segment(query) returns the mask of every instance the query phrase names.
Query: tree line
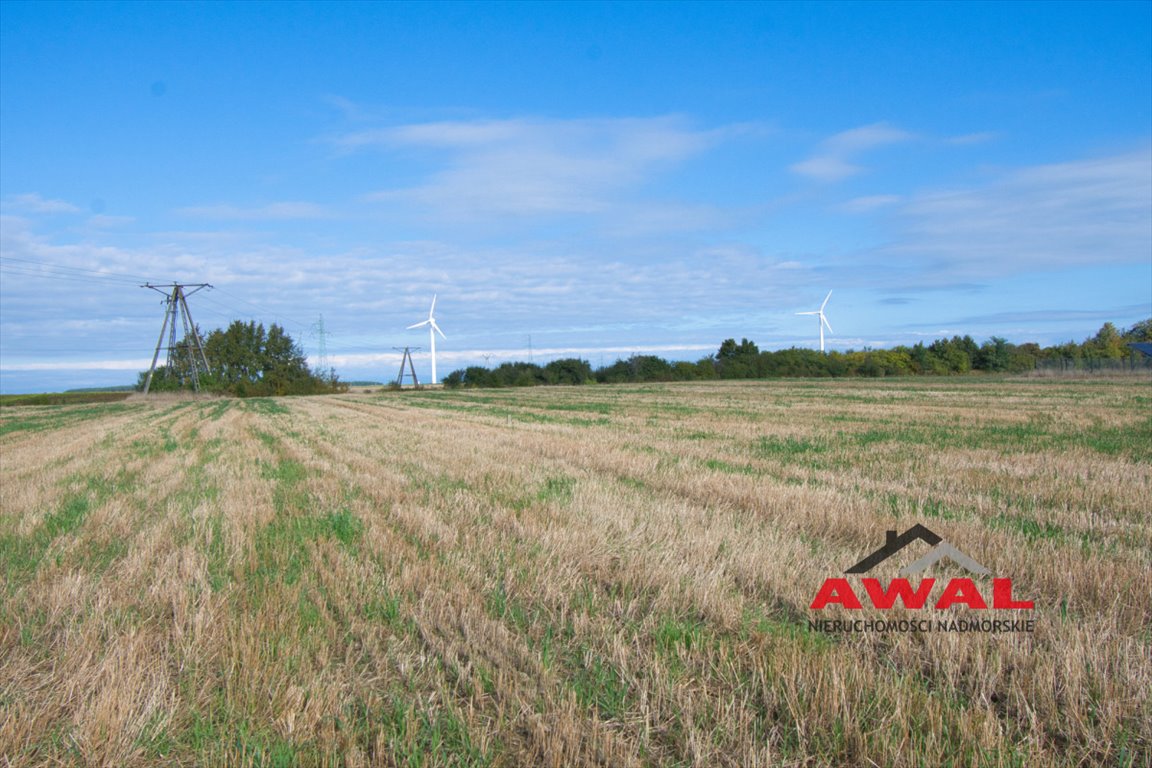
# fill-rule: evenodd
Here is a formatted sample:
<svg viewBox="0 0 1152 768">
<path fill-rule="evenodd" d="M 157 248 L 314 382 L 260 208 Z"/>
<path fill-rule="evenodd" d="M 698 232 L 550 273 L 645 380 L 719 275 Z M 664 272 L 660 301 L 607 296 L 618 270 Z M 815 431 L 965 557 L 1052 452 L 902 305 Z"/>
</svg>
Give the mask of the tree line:
<svg viewBox="0 0 1152 768">
<path fill-rule="evenodd" d="M 280 325 L 272 324 L 266 329 L 262 323 L 237 321 L 232 322 L 226 330 L 215 329 L 204 339 L 203 349 L 208 365 L 208 372 L 196 370 L 200 390 L 242 397 L 321 394 L 347 390 L 333 370 L 318 372 L 309 368 L 303 349 Z M 150 391 L 171 391 L 192 388 L 194 374 L 192 365 L 193 341 L 190 335 L 177 344 L 172 356 L 174 363 L 157 367 L 150 386 Z M 137 389 L 143 390 L 148 372 L 140 372 Z"/>
<path fill-rule="evenodd" d="M 693 362 L 679 361 L 671 362 L 654 355 L 637 355 L 594 370 L 587 361 L 576 358 L 558 359 L 543 366 L 525 362 L 507 362 L 495 368 L 473 366 L 454 371 L 442 380 L 446 387 L 503 387 L 569 384 L 793 377 L 870 377 L 920 375 L 953 375 L 973 372 L 1022 373 L 1046 366 L 1073 369 L 1102 367 L 1110 362 L 1135 364 L 1138 353 L 1127 345 L 1132 342 L 1152 342 L 1152 317 L 1122 331 L 1112 323 L 1105 323 L 1097 334 L 1080 343 L 1070 342 L 1045 348 L 1035 343 L 1014 344 L 995 335 L 980 345 L 968 335 L 885 349 L 823 353 L 809 349 L 793 348 L 776 351 L 761 351 L 753 341 L 728 339 L 722 342 L 717 352 Z"/>
<path fill-rule="evenodd" d="M 919 375 L 953 375 L 973 372 L 1020 373 L 1046 366 L 1092 369 L 1108 363 L 1133 362 L 1138 353 L 1127 346 L 1132 342 L 1152 342 L 1152 317 L 1123 331 L 1108 322 L 1093 336 L 1080 343 L 1070 342 L 1045 348 L 1035 343 L 1014 344 L 995 336 L 980 344 L 968 335 L 885 349 L 823 353 L 809 349 L 794 348 L 762 352 L 752 340 L 725 339 L 715 353 L 694 361 L 669 361 L 655 355 L 635 355 L 594 370 L 588 361 L 577 358 L 557 359 L 542 366 L 528 362 L 506 362 L 495 368 L 474 366 L 453 371 L 442 380 L 446 387 L 502 387 L 604 383 L 793 377 L 869 377 Z M 209 370 L 198 372 L 199 389 L 241 397 L 322 394 L 348 390 L 333 370 L 315 371 L 309 368 L 303 349 L 280 325 L 238 321 L 209 333 L 202 343 Z M 169 391 L 192 388 L 192 340 L 189 334 L 172 353 L 173 364 L 157 367 L 150 386 L 152 391 Z M 142 390 L 148 374 L 141 371 L 136 389 Z"/>
</svg>

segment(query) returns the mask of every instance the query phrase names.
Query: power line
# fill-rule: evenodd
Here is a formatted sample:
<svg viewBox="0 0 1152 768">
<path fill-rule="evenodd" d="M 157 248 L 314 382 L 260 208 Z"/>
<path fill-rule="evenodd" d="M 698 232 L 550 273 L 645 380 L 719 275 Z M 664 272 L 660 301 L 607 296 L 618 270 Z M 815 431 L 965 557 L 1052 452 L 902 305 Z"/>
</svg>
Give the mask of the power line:
<svg viewBox="0 0 1152 768">
<path fill-rule="evenodd" d="M 69 280 L 85 282 L 98 281 L 137 286 L 143 283 L 147 284 L 158 283 L 155 278 L 125 273 L 112 272 L 105 270 L 78 267 L 10 256 L 0 256 L 0 271 L 11 274 L 46 279 Z M 263 315 L 287 321 L 300 328 L 307 329 L 311 323 L 290 317 L 254 303 L 225 289 L 213 286 L 217 292 L 259 311 Z M 236 307 L 209 301 L 232 312 L 236 312 Z M 9 265 L 5 262 L 16 262 Z"/>
<path fill-rule="evenodd" d="M 251 307 L 258 310 L 262 313 L 283 320 L 289 321 L 295 326 L 302 329 L 306 329 L 310 327 L 310 323 L 278 313 L 270 309 L 258 305 L 222 288 L 216 288 L 215 290 Z"/>
<path fill-rule="evenodd" d="M 204 310 L 210 313 L 226 319 L 230 321 L 237 319 L 237 315 L 245 315 L 255 320 L 254 316 L 249 313 L 242 313 L 237 311 L 235 307 L 214 300 L 207 296 L 204 296 L 198 301 L 202 304 L 207 303 L 215 306 L 220 309 L 210 309 Z"/>
<path fill-rule="evenodd" d="M 164 287 L 151 278 L 134 274 L 87 267 L 82 267 L 6 255 L 0 257 L 0 273 L 17 277 L 98 284 L 109 286 L 141 286 L 154 288 L 184 286 L 174 282 Z M 247 315 L 250 319 L 271 318 L 293 327 L 298 334 L 307 334 L 317 325 L 275 311 L 240 296 L 229 290 L 213 286 L 215 290 L 214 295 L 228 297 L 226 303 L 204 295 L 199 301 L 207 305 L 200 310 L 226 320 Z M 321 331 L 319 356 L 323 364 L 332 353 L 380 353 L 379 345 L 371 343 L 339 343 L 338 336 L 335 345 L 328 342 L 334 335 L 324 327 Z M 166 331 L 173 333 L 175 321 L 174 311 L 184 321 L 190 321 L 190 313 L 185 315 L 179 306 L 179 299 L 175 311 L 171 305 L 173 297 L 165 292 L 166 326 L 171 319 L 173 326 Z M 50 346 L 40 347 L 39 352 L 55 355 L 92 350 Z M 240 305 L 252 309 L 245 312 Z M 110 348 L 106 351 L 122 351 Z M 170 341 L 169 353 L 173 345 Z M 189 291 L 185 296 L 196 291 Z"/>
<path fill-rule="evenodd" d="M 5 271 L 39 277 L 99 280 L 131 283 L 135 285 L 141 281 L 148 282 L 153 279 L 144 276 L 83 267 L 79 267 L 11 256 L 0 256 L 0 265 Z M 32 270 L 33 265 L 38 270 Z"/>
<path fill-rule="evenodd" d="M 88 283 L 101 283 L 115 285 L 121 285 L 126 287 L 135 285 L 136 281 L 111 278 L 101 278 L 93 276 L 28 270 L 4 265 L 0 265 L 0 274 L 4 274 L 38 279 L 57 280 Z"/>
</svg>

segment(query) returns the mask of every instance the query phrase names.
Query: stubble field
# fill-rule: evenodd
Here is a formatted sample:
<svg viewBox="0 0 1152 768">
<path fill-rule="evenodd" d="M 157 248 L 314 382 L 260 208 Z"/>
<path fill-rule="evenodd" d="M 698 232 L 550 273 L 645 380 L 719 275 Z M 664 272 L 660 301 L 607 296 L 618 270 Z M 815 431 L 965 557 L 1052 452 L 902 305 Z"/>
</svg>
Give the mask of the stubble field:
<svg viewBox="0 0 1152 768">
<path fill-rule="evenodd" d="M 361 394 L 297 399 L 166 401 L 0 408 L 0 764 L 8 765 L 533 766 L 941 766 L 1148 765 L 1152 757 L 1152 394 L 1148 381 L 980 380 L 802 381 Z M 817 589 L 883 543 L 885 533 L 919 523 L 942 535 L 1036 604 L 1032 611 L 809 609 Z M 1035 620 L 1033 632 L 872 632 L 827 634 L 809 629 L 809 619 L 981 617 L 994 613 Z M 943 564 L 931 576 L 971 575 Z"/>
</svg>

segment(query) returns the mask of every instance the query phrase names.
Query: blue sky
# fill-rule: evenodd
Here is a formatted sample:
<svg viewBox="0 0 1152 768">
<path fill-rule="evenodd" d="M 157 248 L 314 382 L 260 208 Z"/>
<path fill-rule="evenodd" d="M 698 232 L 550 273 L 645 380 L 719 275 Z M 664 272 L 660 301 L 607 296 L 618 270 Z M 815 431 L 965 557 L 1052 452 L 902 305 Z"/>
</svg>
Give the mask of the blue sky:
<svg viewBox="0 0 1152 768">
<path fill-rule="evenodd" d="M 829 349 L 880 347 L 959 334 L 1049 344 L 1086 338 L 1108 320 L 1125 327 L 1152 315 L 1152 3 L 333 3 L 27 3 L 4 0 L 0 19 L 0 392 L 131 383 L 150 359 L 164 314 L 158 293 L 138 287 L 142 281 L 212 283 L 188 302 L 205 331 L 238 319 L 281 323 L 316 358 L 321 315 L 328 360 L 345 379 L 394 379 L 402 345 L 419 346 L 417 372 L 428 377 L 427 336 L 404 328 L 423 319 L 436 293 L 440 376 L 463 365 L 578 355 L 598 365 L 639 352 L 692 361 L 714 351 L 725 337 L 751 338 L 767 349 L 818 345 L 816 318 L 794 314 L 816 308 L 831 289 Z"/>
</svg>

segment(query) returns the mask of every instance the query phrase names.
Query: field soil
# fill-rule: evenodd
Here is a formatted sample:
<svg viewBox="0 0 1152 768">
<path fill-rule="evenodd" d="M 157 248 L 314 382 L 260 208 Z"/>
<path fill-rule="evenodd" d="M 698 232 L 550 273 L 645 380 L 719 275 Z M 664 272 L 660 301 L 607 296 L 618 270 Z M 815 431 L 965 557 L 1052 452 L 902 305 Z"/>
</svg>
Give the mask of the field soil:
<svg viewBox="0 0 1152 768">
<path fill-rule="evenodd" d="M 151 400 L 0 407 L 0 765 L 189 766 L 1147 766 L 1152 758 L 1152 394 L 1147 380 L 1021 380 L 973 379 L 735 382 L 472 391 L 383 391 L 311 398 Z M 919 540 L 862 576 L 844 572 L 896 534 L 920 524 L 990 571 L 979 576 L 948 557 L 909 580 L 936 579 L 924 608 L 874 608 L 864 579 L 887 584 L 932 547 Z M 829 578 L 845 579 L 864 607 L 811 606 Z M 994 608 L 994 580 L 1011 580 L 1012 600 L 1033 608 Z M 952 578 L 960 583 L 957 605 L 936 607 Z"/>
</svg>

